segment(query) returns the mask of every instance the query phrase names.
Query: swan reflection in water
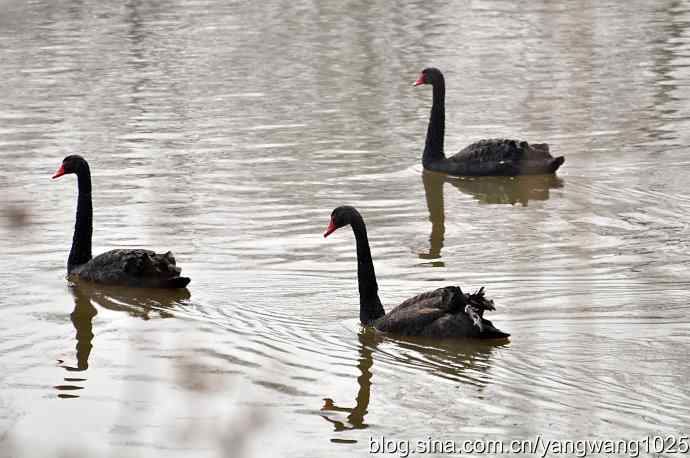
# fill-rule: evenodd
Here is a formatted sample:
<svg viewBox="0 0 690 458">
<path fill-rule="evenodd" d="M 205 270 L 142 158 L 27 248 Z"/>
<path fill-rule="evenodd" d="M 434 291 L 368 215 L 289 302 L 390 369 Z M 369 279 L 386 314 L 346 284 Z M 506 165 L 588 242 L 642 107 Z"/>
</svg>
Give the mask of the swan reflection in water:
<svg viewBox="0 0 690 458">
<path fill-rule="evenodd" d="M 175 305 L 189 298 L 191 293 L 186 289 L 166 290 L 162 289 L 132 288 L 97 285 L 89 282 L 78 281 L 73 283 L 69 289 L 74 299 L 74 308 L 70 315 L 70 319 L 76 331 L 76 365 L 70 365 L 61 360 L 58 361 L 59 366 L 70 372 L 85 372 L 89 367 L 89 359 L 93 346 L 92 341 L 94 337 L 93 326 L 93 319 L 99 313 L 94 303 L 103 308 L 115 311 L 121 311 L 146 320 L 150 319 L 152 312 L 163 318 L 167 318 L 175 316 L 170 311 Z M 85 378 L 65 377 L 65 381 L 70 383 L 53 387 L 59 391 L 58 398 L 77 398 L 75 394 L 64 393 L 84 389 L 73 382 L 85 382 Z"/>
<path fill-rule="evenodd" d="M 336 404 L 333 398 L 325 398 L 321 410 L 321 417 L 333 425 L 335 432 L 365 429 L 369 426 L 365 421 L 370 399 L 372 383 L 373 352 L 380 352 L 381 357 L 398 364 L 403 364 L 432 373 L 437 376 L 482 387 L 489 383 L 485 375 L 489 367 L 492 354 L 499 348 L 509 345 L 508 339 L 497 339 L 492 341 L 465 339 L 438 340 L 431 338 L 413 338 L 389 337 L 371 328 L 365 328 L 358 335 L 360 346 L 358 351 L 359 357 L 357 366 L 360 372 L 357 381 L 359 387 L 354 407 L 347 407 Z M 394 348 L 379 349 L 379 344 L 392 343 Z M 332 442 L 357 442 L 353 440 L 332 439 Z"/>
<path fill-rule="evenodd" d="M 368 426 L 364 422 L 364 418 L 367 412 L 370 397 L 373 360 L 372 354 L 381 339 L 376 331 L 370 328 L 366 328 L 359 333 L 358 337 L 360 344 L 359 352 L 358 367 L 360 374 L 357 379 L 359 387 L 355 407 L 341 407 L 336 405 L 333 399 L 325 397 L 323 406 L 321 412 L 347 412 L 347 422 L 331 418 L 328 414 L 324 413 L 320 416 L 334 425 L 335 431 L 341 431 L 355 429 L 364 429 Z"/>
<path fill-rule="evenodd" d="M 449 183 L 460 191 L 473 197 L 481 204 L 504 204 L 528 206 L 529 201 L 545 201 L 549 199 L 551 189 L 563 188 L 564 184 L 562 179 L 554 175 L 528 175 L 512 177 L 483 177 L 459 178 L 425 170 L 422 175 L 429 217 L 432 225 L 431 233 L 429 238 L 430 244 L 428 252 L 419 253 L 419 258 L 432 260 L 440 258 L 445 234 L 445 218 L 443 184 Z M 432 266 L 443 266 L 443 262 L 435 261 Z"/>
</svg>

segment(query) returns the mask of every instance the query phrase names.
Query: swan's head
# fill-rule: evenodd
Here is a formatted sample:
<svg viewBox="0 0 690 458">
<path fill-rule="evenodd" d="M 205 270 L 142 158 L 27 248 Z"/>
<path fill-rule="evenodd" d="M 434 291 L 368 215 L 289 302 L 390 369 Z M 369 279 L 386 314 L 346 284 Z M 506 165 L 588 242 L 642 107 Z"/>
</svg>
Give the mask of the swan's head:
<svg viewBox="0 0 690 458">
<path fill-rule="evenodd" d="M 429 84 L 433 85 L 437 83 L 443 81 L 443 76 L 440 70 L 436 68 L 425 68 L 421 73 L 418 79 L 415 81 L 414 86 Z"/>
<path fill-rule="evenodd" d="M 52 177 L 54 179 L 66 174 L 74 173 L 78 173 L 83 167 L 88 166 L 86 160 L 82 157 L 78 155 L 70 155 L 64 158 L 61 165 Z"/>
<path fill-rule="evenodd" d="M 357 217 L 361 220 L 361 216 L 359 213 L 354 207 L 348 206 L 340 206 L 333 210 L 329 224 L 323 236 L 326 237 L 339 228 L 348 225 L 352 222 L 352 217 Z"/>
</svg>

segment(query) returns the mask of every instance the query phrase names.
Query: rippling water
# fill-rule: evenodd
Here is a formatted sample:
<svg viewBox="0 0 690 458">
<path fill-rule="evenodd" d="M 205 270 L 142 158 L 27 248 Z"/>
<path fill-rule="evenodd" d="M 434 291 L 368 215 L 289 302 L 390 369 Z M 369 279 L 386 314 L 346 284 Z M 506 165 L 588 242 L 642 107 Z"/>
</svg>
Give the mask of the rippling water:
<svg viewBox="0 0 690 458">
<path fill-rule="evenodd" d="M 0 304 L 0 441 L 8 455 L 45 457 L 65 452 L 85 456 L 226 456 L 244 443 L 257 456 L 364 456 L 371 439 L 529 439 L 542 432 L 548 439 L 642 439 L 651 433 L 687 433 L 690 424 L 688 278 L 690 103 L 690 5 L 684 2 L 419 2 L 292 2 L 146 1 L 37 1 L 0 3 L 0 100 L 0 190 L 5 197 L 0 234 L 3 292 Z M 353 242 L 348 230 L 322 238 L 332 208 L 342 204 L 357 205 L 367 222 L 383 300 L 390 307 L 419 292 L 454 283 L 471 290 L 484 285 L 498 307 L 490 319 L 513 336 L 505 345 L 391 339 L 360 330 Z M 139 246 L 172 251 L 191 280 L 189 296 L 68 284 L 64 277 L 76 206 L 75 178 L 48 179 L 65 155 L 77 152 L 90 159 L 94 184 L 94 251 Z M 482 137 L 513 136 L 548 144 L 567 159 L 557 178 L 457 179 L 422 172 L 420 161 L 431 98 L 429 88 L 411 88 L 420 70 L 429 64 L 444 69 L 448 88 L 446 146 L 450 153 Z"/>
</svg>

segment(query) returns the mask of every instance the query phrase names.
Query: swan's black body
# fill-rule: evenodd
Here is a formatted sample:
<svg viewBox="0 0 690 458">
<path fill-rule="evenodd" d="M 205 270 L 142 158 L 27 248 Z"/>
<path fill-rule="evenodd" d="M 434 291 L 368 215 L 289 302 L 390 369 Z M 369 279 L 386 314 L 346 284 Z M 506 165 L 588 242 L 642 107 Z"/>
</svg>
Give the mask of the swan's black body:
<svg viewBox="0 0 690 458">
<path fill-rule="evenodd" d="M 158 254 L 150 250 L 136 249 L 118 249 L 109 251 L 92 258 L 91 244 L 93 224 L 90 169 L 86 160 L 79 156 L 73 155 L 65 158 L 60 168 L 53 177 L 54 178 L 70 173 L 76 174 L 78 181 L 78 199 L 76 221 L 72 247 L 69 255 L 67 267 L 68 275 L 99 283 L 137 287 L 166 288 L 183 288 L 190 282 L 189 278 L 180 276 L 181 269 L 177 267 L 172 253 Z"/>
<path fill-rule="evenodd" d="M 356 241 L 358 265 L 358 281 L 360 296 L 360 322 L 366 326 L 373 326 L 380 331 L 403 336 L 422 336 L 444 338 L 464 337 L 490 339 L 506 338 L 510 335 L 496 329 L 490 321 L 483 318 L 484 310 L 494 310 L 493 301 L 485 298 L 483 288 L 473 294 L 464 293 L 458 286 L 449 286 L 421 294 L 405 301 L 386 315 L 378 295 L 378 288 L 364 221 L 356 208 L 342 205 L 333 211 L 330 224 L 324 236 L 328 235 L 340 227 L 351 225 Z"/>
<path fill-rule="evenodd" d="M 529 144 L 524 141 L 508 139 L 491 139 L 479 141 L 468 146 L 456 154 L 447 158 L 444 153 L 445 103 L 445 84 L 443 75 L 440 70 L 433 68 L 426 68 L 414 85 L 431 84 L 433 88 L 433 100 L 422 161 L 425 169 L 457 176 L 508 176 L 538 174 L 552 174 L 565 162 L 562 156 L 554 158 L 549 152 L 548 144 Z"/>
<path fill-rule="evenodd" d="M 180 276 L 181 269 L 177 267 L 174 257 L 170 251 L 163 254 L 158 254 L 151 250 L 139 249 L 116 249 L 101 254 L 83 264 L 72 267 L 69 271 L 70 275 L 75 275 L 83 279 L 99 283 L 137 287 L 162 288 L 184 288 L 190 282 L 189 278 Z"/>
</svg>

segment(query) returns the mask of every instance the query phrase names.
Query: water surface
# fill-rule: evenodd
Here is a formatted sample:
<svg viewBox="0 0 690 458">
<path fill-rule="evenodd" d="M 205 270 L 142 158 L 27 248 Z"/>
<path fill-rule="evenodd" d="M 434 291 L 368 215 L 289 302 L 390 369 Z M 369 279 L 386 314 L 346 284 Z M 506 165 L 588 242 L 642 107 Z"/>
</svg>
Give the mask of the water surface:
<svg viewBox="0 0 690 458">
<path fill-rule="evenodd" d="M 245 445 L 248 456 L 366 456 L 370 439 L 531 439 L 541 432 L 549 439 L 643 439 L 652 433 L 687 433 L 690 424 L 688 280 L 690 101 L 690 8 L 683 2 L 468 2 L 292 2 L 150 1 L 4 2 L 0 25 L 0 158 L 0 191 L 5 197 L 0 234 L 3 293 L 0 299 L 0 441 L 10 456 L 229 456 Z M 470 291 L 484 285 L 498 307 L 490 319 L 513 337 L 502 345 L 391 339 L 362 332 L 359 325 L 353 236 L 346 229 L 322 239 L 332 208 L 344 204 L 356 205 L 366 218 L 382 299 L 388 308 L 419 292 L 454 283 Z M 77 200 L 74 176 L 49 180 L 65 154 L 82 153 L 91 163 L 94 188 L 94 252 L 125 246 L 172 251 L 191 280 L 189 294 L 160 294 L 68 284 L 64 277 Z M 459 179 L 423 173 L 420 162 L 431 99 L 429 88 L 410 85 L 428 64 L 444 69 L 447 83 L 446 148 L 450 153 L 479 138 L 505 136 L 547 143 L 567 160 L 557 178 Z"/>
</svg>

